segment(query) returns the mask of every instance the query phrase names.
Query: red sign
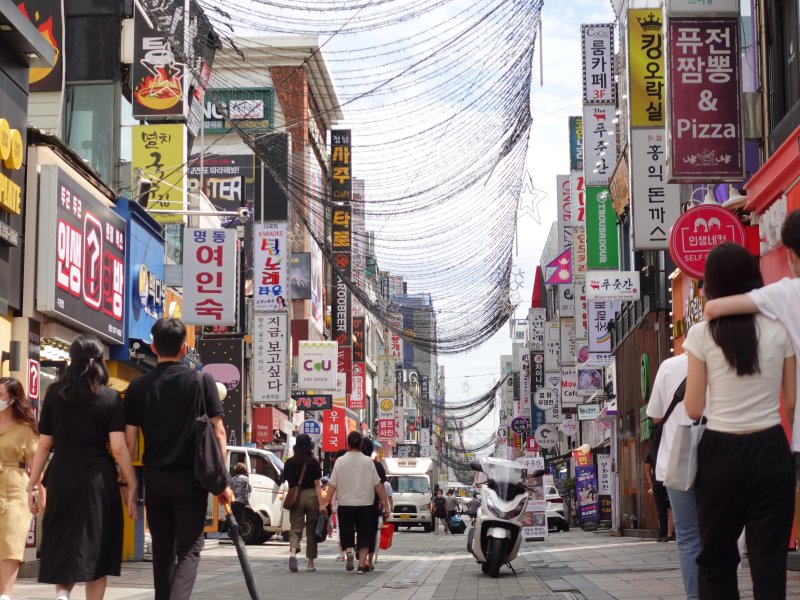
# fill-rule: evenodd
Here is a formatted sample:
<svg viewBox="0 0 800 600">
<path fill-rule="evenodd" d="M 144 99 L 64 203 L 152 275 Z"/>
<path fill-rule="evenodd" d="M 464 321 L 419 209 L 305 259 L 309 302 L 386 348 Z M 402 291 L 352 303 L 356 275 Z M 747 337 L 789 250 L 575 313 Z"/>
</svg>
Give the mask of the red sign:
<svg viewBox="0 0 800 600">
<path fill-rule="evenodd" d="M 742 181 L 744 171 L 740 101 L 738 16 L 730 18 L 669 18 L 670 144 L 670 182 Z"/>
<path fill-rule="evenodd" d="M 718 206 L 712 205 L 699 205 L 681 215 L 671 229 L 669 247 L 670 253 L 677 266 L 685 273 L 697 279 L 703 279 L 706 258 L 711 249 L 724 242 L 733 242 L 744 246 L 746 233 L 742 224 L 732 213 Z"/>
<path fill-rule="evenodd" d="M 31 401 L 38 400 L 39 396 L 40 368 L 40 364 L 38 360 L 33 359 L 29 359 L 28 374 L 28 395 Z"/>
<path fill-rule="evenodd" d="M 362 362 L 355 362 L 352 367 L 352 390 L 348 400 L 348 407 L 354 410 L 366 409 L 366 365 Z"/>
<path fill-rule="evenodd" d="M 394 440 L 396 436 L 396 424 L 394 419 L 378 419 L 378 429 L 377 438 L 380 440 Z"/>
<path fill-rule="evenodd" d="M 527 438 L 526 443 L 526 450 L 529 452 L 535 452 L 539 450 L 538 444 L 533 436 L 531 436 Z"/>
<path fill-rule="evenodd" d="M 253 442 L 265 444 L 273 441 L 273 407 L 265 407 L 263 408 L 253 408 L 252 412 L 251 433 Z"/>
<path fill-rule="evenodd" d="M 323 423 L 321 449 L 326 452 L 335 452 L 346 447 L 347 426 L 345 410 L 341 408 L 334 408 L 323 412 Z"/>
</svg>

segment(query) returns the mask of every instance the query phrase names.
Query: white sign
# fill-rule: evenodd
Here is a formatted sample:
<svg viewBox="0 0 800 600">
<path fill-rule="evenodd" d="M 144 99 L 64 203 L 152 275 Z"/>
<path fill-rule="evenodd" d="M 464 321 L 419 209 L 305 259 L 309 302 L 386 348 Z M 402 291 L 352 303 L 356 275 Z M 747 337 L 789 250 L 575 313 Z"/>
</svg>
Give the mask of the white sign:
<svg viewBox="0 0 800 600">
<path fill-rule="evenodd" d="M 287 222 L 282 222 L 253 223 L 254 247 L 253 299 L 253 307 L 255 312 L 265 311 L 286 310 L 288 302 L 287 295 L 288 288 L 287 277 L 288 250 L 287 245 Z"/>
<path fill-rule="evenodd" d="M 189 325 L 236 325 L 237 273 L 236 232 L 231 229 L 203 229 L 185 228 L 183 238 L 183 319 Z"/>
<path fill-rule="evenodd" d="M 550 388 L 542 388 L 537 390 L 534 396 L 535 405 L 540 409 L 546 412 L 550 411 L 557 406 L 559 397 L 558 390 Z"/>
<path fill-rule="evenodd" d="M 288 364 L 288 314 L 284 312 L 254 315 L 253 360 L 253 403 L 282 403 L 288 401 L 288 377 L 289 373 Z"/>
<path fill-rule="evenodd" d="M 560 330 L 560 323 L 557 321 L 547 321 L 545 327 L 545 338 L 544 359 L 545 371 L 555 371 L 560 368 L 561 360 L 560 353 L 561 349 Z"/>
<path fill-rule="evenodd" d="M 666 163 L 667 139 L 664 128 L 651 128 L 647 129 L 632 129 L 630 140 L 630 184 L 633 246 L 634 250 L 668 250 L 670 229 L 680 215 L 680 184 L 667 184 L 667 168 Z"/>
<path fill-rule="evenodd" d="M 573 418 L 565 419 L 559 426 L 559 430 L 564 433 L 568 436 L 573 436 L 577 433 L 579 428 L 579 424 L 577 420 Z"/>
<path fill-rule="evenodd" d="M 586 276 L 586 292 L 587 300 L 610 300 L 633 301 L 639 300 L 641 296 L 640 277 L 640 271 L 589 271 Z"/>
<path fill-rule="evenodd" d="M 557 175 L 557 190 L 558 200 L 557 204 L 558 240 L 559 253 L 572 246 L 572 215 L 570 175 Z"/>
<path fill-rule="evenodd" d="M 608 454 L 597 454 L 598 495 L 611 495 L 611 456 Z"/>
<path fill-rule="evenodd" d="M 616 103 L 616 87 L 614 79 L 614 24 L 581 24 L 583 59 L 583 104 Z M 584 132 L 586 127 L 584 123 Z"/>
<path fill-rule="evenodd" d="M 520 377 L 520 397 L 519 416 L 528 417 L 531 413 L 531 353 L 523 346 L 520 358 L 521 362 Z"/>
<path fill-rule="evenodd" d="M 583 404 L 577 406 L 578 411 L 577 414 L 579 421 L 590 421 L 595 419 L 600 416 L 601 410 L 601 404 Z"/>
<path fill-rule="evenodd" d="M 562 319 L 560 331 L 561 337 L 561 365 L 572 365 L 576 364 L 577 351 L 576 342 L 576 323 L 574 319 Z"/>
<path fill-rule="evenodd" d="M 528 338 L 530 350 L 536 352 L 544 352 L 545 337 L 546 309 L 542 308 L 530 308 L 528 315 L 528 320 L 529 334 Z"/>
<path fill-rule="evenodd" d="M 607 186 L 617 162 L 616 147 L 616 142 L 613 134 L 615 127 L 614 123 L 616 106 L 612 104 L 605 104 L 601 105 L 583 105 L 584 159 L 585 186 Z"/>
<path fill-rule="evenodd" d="M 561 401 L 562 409 L 572 409 L 578 406 L 580 399 L 578 395 L 578 372 L 575 366 L 562 367 L 561 374 Z"/>
<path fill-rule="evenodd" d="M 575 297 L 575 311 L 576 337 L 579 339 L 586 339 L 588 335 L 588 307 L 586 287 L 586 279 L 584 273 L 579 276 L 575 277 L 573 289 Z"/>
<path fill-rule="evenodd" d="M 395 367 L 396 363 L 395 358 L 389 355 L 383 355 L 378 358 L 378 365 L 376 377 L 377 381 L 377 388 L 378 397 L 389 397 L 394 398 L 396 394 L 396 378 Z"/>
<path fill-rule="evenodd" d="M 334 341 L 300 341 L 298 355 L 298 385 L 301 390 L 312 390 L 316 391 L 335 390 L 337 386 L 338 350 L 338 343 Z"/>
<path fill-rule="evenodd" d="M 558 291 L 558 310 L 560 318 L 570 317 L 574 317 L 575 308 L 573 284 L 561 285 L 556 286 Z"/>
<path fill-rule="evenodd" d="M 680 14 L 691 14 L 695 15 L 700 13 L 704 16 L 727 14 L 739 15 L 740 10 L 739 5 L 739 0 L 669 0 L 668 8 L 670 16 L 674 16 Z"/>
<path fill-rule="evenodd" d="M 593 301 L 588 303 L 588 319 L 589 323 L 588 334 L 588 348 L 590 353 L 610 354 L 611 350 L 611 335 L 608 329 L 608 323 L 614 318 L 619 307 L 618 301 Z"/>
<path fill-rule="evenodd" d="M 431 438 L 430 429 L 426 427 L 424 427 L 419 430 L 420 436 L 420 446 L 430 446 L 431 442 Z"/>
<path fill-rule="evenodd" d="M 540 425 L 536 430 L 534 435 L 536 443 L 543 449 L 549 449 L 553 448 L 558 444 L 559 438 L 557 427 L 553 425 L 546 424 L 544 425 Z"/>
</svg>

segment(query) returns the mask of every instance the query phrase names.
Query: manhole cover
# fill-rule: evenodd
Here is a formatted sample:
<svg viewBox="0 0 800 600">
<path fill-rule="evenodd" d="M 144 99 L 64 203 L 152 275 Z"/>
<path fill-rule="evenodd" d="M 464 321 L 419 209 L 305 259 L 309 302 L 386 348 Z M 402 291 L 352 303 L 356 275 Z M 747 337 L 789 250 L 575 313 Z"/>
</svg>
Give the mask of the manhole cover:
<svg viewBox="0 0 800 600">
<path fill-rule="evenodd" d="M 384 588 L 395 589 L 405 589 L 417 586 L 417 581 L 413 580 L 405 580 L 401 581 L 395 581 L 387 583 L 383 585 Z"/>
<path fill-rule="evenodd" d="M 582 594 L 568 593 L 548 593 L 544 594 L 540 594 L 524 596 L 515 596 L 501 597 L 500 600 L 585 600 L 585 598 Z"/>
</svg>

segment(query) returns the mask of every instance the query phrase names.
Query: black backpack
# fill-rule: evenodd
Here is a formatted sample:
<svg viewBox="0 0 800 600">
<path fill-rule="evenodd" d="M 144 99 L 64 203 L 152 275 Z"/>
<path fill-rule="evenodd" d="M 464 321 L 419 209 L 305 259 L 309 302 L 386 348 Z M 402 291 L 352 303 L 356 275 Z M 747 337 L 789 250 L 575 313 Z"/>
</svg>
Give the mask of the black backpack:
<svg viewBox="0 0 800 600">
<path fill-rule="evenodd" d="M 673 399 L 667 411 L 661 421 L 657 424 L 653 425 L 651 438 L 650 449 L 648 454 L 650 463 L 655 467 L 658 454 L 659 447 L 663 432 L 663 427 L 666 422 L 678 404 L 684 399 L 686 384 L 686 379 L 685 377 L 675 392 Z"/>
</svg>

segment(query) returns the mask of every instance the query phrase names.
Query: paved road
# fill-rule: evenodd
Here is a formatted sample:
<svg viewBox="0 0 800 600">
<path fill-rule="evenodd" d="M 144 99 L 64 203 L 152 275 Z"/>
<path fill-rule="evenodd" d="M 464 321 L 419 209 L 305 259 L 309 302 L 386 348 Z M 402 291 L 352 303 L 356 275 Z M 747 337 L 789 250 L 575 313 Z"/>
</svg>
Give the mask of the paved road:
<svg viewBox="0 0 800 600">
<path fill-rule="evenodd" d="M 291 574 L 287 567 L 288 543 L 270 541 L 262 546 L 248 548 L 263 600 L 494 600 L 527 598 L 533 600 L 628 600 L 679 599 L 683 596 L 675 545 L 634 538 L 616 538 L 577 531 L 553 534 L 545 541 L 524 544 L 521 555 L 514 563 L 517 575 L 505 568 L 498 580 L 488 578 L 465 551 L 465 536 L 444 536 L 404 530 L 395 534 L 394 548 L 381 555 L 375 572 L 364 575 L 346 572 L 342 563 L 334 561 L 337 553 L 334 542 L 321 545 L 317 572 L 306 573 L 302 559 L 300 574 Z M 223 543 L 204 552 L 193 599 L 238 600 L 248 598 L 233 546 Z M 150 562 L 124 565 L 122 578 L 111 578 L 106 598 L 110 600 L 142 600 L 152 598 Z M 21 579 L 15 589 L 14 600 L 34 599 L 51 600 L 55 595 L 52 587 Z M 800 600 L 800 573 L 790 572 L 789 598 Z M 752 598 L 746 565 L 741 574 L 743 598 Z M 72 594 L 73 600 L 84 600 L 83 588 L 79 586 Z"/>
</svg>

